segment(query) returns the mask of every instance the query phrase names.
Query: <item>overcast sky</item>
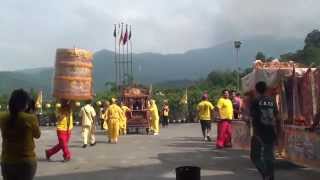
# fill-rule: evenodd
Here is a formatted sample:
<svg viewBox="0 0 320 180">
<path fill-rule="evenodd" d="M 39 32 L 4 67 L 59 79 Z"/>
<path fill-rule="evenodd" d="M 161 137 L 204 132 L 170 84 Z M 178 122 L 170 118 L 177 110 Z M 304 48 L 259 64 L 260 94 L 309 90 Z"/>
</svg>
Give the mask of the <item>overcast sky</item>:
<svg viewBox="0 0 320 180">
<path fill-rule="evenodd" d="M 135 52 L 181 53 L 190 49 L 208 47 L 230 40 L 241 39 L 259 35 L 273 35 L 277 37 L 289 37 L 304 38 L 306 33 L 319 28 L 320 20 L 320 0 L 314 0 L 111 0 L 1 0 L 0 7 L 0 70 L 9 70 L 53 66 L 56 48 L 74 46 L 95 51 L 102 49 L 114 50 L 113 24 L 123 22 L 132 24 L 134 48 Z"/>
</svg>

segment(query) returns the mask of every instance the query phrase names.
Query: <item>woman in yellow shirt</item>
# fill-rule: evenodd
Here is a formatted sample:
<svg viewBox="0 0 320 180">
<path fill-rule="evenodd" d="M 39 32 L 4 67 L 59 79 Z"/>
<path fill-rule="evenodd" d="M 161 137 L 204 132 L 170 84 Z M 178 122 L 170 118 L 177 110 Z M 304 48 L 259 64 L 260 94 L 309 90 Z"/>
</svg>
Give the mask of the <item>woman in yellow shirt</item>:
<svg viewBox="0 0 320 180">
<path fill-rule="evenodd" d="M 69 140 L 71 135 L 71 131 L 73 127 L 73 117 L 72 113 L 71 102 L 68 100 L 62 100 L 61 103 L 61 108 L 58 112 L 57 123 L 57 128 L 58 144 L 53 147 L 52 148 L 45 151 L 46 156 L 47 160 L 49 160 L 51 156 L 55 154 L 62 149 L 63 153 L 63 157 L 65 162 L 70 160 L 71 158 L 71 154 L 68 147 Z"/>
<path fill-rule="evenodd" d="M 35 148 L 34 138 L 39 138 L 41 133 L 38 125 L 38 121 L 35 115 L 29 113 L 25 113 L 31 100 L 27 92 L 26 93 L 23 89 L 19 89 L 12 92 L 9 102 L 9 112 L 5 112 L 0 114 L 0 125 L 2 137 L 1 167 L 3 179 L 8 180 L 24 179 L 28 180 L 32 180 L 35 174 L 37 167 L 36 155 L 34 150 Z"/>
</svg>

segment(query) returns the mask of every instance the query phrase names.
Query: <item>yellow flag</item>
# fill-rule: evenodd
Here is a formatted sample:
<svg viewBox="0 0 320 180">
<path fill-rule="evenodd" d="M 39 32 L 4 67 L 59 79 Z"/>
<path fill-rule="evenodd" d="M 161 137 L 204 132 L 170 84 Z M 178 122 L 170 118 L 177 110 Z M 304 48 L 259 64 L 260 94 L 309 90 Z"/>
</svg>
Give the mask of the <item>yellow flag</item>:
<svg viewBox="0 0 320 180">
<path fill-rule="evenodd" d="M 36 103 L 36 107 L 42 107 L 43 98 L 42 91 L 39 91 L 37 95 L 35 103 Z"/>
<path fill-rule="evenodd" d="M 151 83 L 150 85 L 149 88 L 149 95 L 152 95 L 153 88 Z"/>
<path fill-rule="evenodd" d="M 185 93 L 182 97 L 180 101 L 181 104 L 188 104 L 188 96 L 187 89 L 186 87 Z"/>
</svg>

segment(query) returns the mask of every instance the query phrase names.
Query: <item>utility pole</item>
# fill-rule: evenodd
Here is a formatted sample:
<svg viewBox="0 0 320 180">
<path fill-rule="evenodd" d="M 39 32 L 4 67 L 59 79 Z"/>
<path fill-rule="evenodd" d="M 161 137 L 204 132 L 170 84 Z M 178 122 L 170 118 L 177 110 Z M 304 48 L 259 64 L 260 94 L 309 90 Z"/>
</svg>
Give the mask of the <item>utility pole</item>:
<svg viewBox="0 0 320 180">
<path fill-rule="evenodd" d="M 240 42 L 242 41 L 234 41 L 234 47 L 236 50 L 236 56 L 237 72 L 237 89 L 239 92 L 240 88 L 240 68 L 239 55 L 239 51 L 242 43 Z"/>
</svg>

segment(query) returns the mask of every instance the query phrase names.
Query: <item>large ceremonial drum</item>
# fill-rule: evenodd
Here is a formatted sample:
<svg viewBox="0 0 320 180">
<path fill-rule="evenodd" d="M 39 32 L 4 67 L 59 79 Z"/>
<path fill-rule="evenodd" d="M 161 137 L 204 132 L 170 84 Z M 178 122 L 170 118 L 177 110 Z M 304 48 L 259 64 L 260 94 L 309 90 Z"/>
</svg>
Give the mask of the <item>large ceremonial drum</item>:
<svg viewBox="0 0 320 180">
<path fill-rule="evenodd" d="M 92 76 L 93 66 L 92 61 L 93 57 L 92 53 L 86 50 L 74 48 L 75 49 L 57 49 L 56 56 L 54 82 L 53 96 L 60 99 L 79 100 L 85 100 L 92 99 L 93 95 L 93 81 Z"/>
</svg>

